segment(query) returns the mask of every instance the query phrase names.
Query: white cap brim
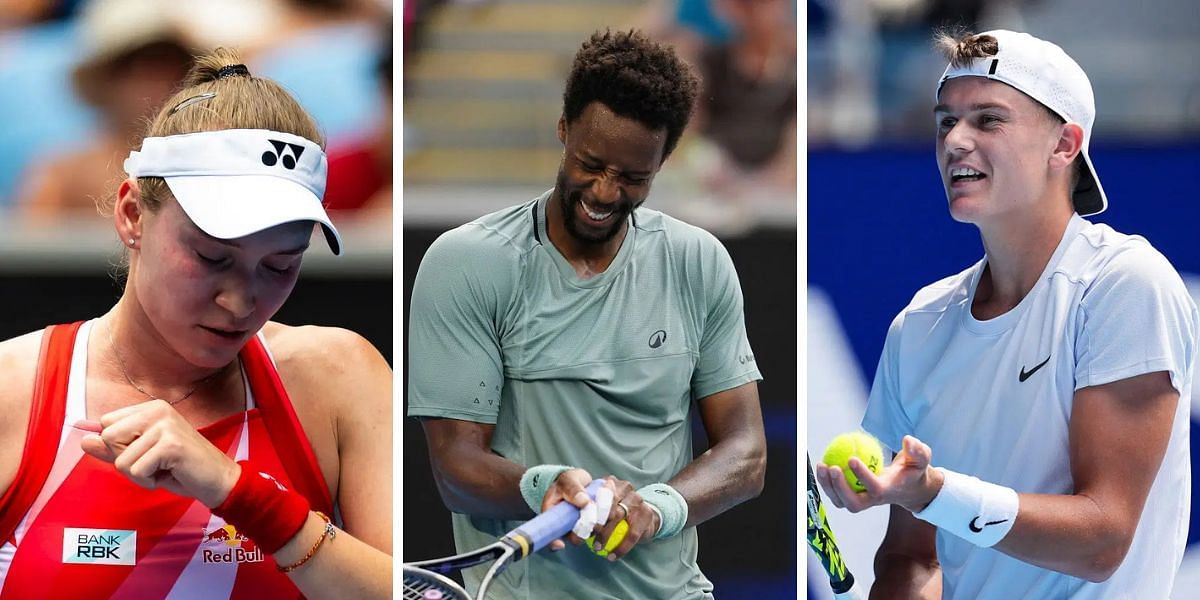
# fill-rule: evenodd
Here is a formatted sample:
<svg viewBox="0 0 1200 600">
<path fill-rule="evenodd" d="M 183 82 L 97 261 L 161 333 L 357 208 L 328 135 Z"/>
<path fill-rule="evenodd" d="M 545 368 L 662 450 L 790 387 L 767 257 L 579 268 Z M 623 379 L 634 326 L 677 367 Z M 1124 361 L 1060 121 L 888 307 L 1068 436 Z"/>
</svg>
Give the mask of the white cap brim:
<svg viewBox="0 0 1200 600">
<path fill-rule="evenodd" d="M 307 188 L 287 179 L 261 175 L 242 175 L 238 176 L 186 176 L 166 177 L 165 181 L 181 207 L 194 224 L 210 236 L 220 239 L 234 239 L 244 237 L 282 224 L 300 221 L 312 221 L 321 225 L 330 248 L 335 255 L 342 255 L 342 244 L 340 235 L 321 204 L 321 200 Z"/>
</svg>

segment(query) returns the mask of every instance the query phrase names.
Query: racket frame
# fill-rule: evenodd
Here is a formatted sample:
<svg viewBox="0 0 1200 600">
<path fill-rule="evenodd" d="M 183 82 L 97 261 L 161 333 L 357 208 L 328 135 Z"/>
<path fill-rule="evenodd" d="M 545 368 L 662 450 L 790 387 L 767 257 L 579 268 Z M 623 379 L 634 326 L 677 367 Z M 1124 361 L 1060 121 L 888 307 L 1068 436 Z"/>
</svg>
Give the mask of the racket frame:
<svg viewBox="0 0 1200 600">
<path fill-rule="evenodd" d="M 449 591 L 454 597 L 445 596 L 443 600 L 471 600 L 471 596 L 458 583 L 446 576 L 414 565 L 402 565 L 404 592 L 403 600 L 410 600 L 409 592 L 410 576 L 424 583 L 431 581 L 442 588 Z M 424 600 L 414 596 L 412 600 Z M 416 589 L 411 591 L 416 593 Z"/>
<path fill-rule="evenodd" d="M 855 579 L 845 562 L 825 518 L 823 505 L 811 463 L 811 458 L 806 456 L 807 461 L 808 475 L 807 489 L 808 519 L 813 522 L 819 535 L 824 534 L 826 538 L 827 548 L 827 553 L 830 557 L 828 564 L 840 563 L 846 576 L 840 577 L 830 570 L 823 556 L 821 562 L 827 573 L 831 588 L 839 598 L 846 594 L 853 598 L 861 598 L 862 592 L 855 588 Z"/>
</svg>

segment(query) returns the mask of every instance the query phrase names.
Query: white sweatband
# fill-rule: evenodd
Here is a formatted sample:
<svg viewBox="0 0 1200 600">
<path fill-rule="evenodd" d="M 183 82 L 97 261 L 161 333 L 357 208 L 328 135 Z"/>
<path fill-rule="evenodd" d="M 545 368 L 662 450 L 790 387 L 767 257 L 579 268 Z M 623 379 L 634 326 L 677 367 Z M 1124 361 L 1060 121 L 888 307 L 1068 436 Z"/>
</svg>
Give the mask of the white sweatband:
<svg viewBox="0 0 1200 600">
<path fill-rule="evenodd" d="M 920 519 L 980 547 L 991 547 L 1003 539 L 1011 529 L 1018 513 L 1019 499 L 1015 490 L 942 468 L 937 468 L 944 476 L 943 486 L 933 500 L 922 511 L 912 514 Z"/>
<path fill-rule="evenodd" d="M 560 465 L 544 464 L 528 468 L 522 476 L 519 485 L 521 493 L 528 506 L 532 509 L 535 514 L 540 514 L 543 500 L 546 493 L 560 474 L 575 467 Z"/>
<path fill-rule="evenodd" d="M 655 541 L 677 535 L 683 528 L 687 520 L 688 512 L 688 507 L 685 500 L 674 488 L 664 483 L 653 483 L 636 490 L 644 502 L 657 512 L 660 518 L 660 528 L 654 536 Z"/>
</svg>

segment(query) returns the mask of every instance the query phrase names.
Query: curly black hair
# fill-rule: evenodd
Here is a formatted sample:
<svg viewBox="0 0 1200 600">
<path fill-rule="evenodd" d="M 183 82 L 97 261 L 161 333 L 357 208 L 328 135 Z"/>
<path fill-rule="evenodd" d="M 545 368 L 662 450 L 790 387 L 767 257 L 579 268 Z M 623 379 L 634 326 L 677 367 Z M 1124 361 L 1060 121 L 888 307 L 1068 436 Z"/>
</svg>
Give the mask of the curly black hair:
<svg viewBox="0 0 1200 600">
<path fill-rule="evenodd" d="M 666 128 L 667 137 L 663 155 L 664 159 L 673 151 L 692 114 L 699 86 L 699 78 L 691 67 L 677 56 L 671 47 L 656 43 L 637 30 L 615 32 L 608 31 L 594 33 L 581 47 L 574 59 L 563 96 L 563 113 L 568 124 L 576 121 L 591 102 L 599 101 L 619 116 L 635 120 L 652 129 Z"/>
</svg>

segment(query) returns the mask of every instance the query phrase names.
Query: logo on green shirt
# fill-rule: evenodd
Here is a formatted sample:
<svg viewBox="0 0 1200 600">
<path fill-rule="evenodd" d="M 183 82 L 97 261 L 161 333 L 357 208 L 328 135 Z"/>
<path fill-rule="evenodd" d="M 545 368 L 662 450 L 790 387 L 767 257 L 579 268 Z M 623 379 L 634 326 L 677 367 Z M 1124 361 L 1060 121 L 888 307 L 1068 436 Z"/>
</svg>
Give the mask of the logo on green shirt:
<svg viewBox="0 0 1200 600">
<path fill-rule="evenodd" d="M 667 335 L 664 330 L 658 330 L 653 333 L 649 339 L 649 347 L 656 349 L 663 345 L 665 342 Z"/>
</svg>

